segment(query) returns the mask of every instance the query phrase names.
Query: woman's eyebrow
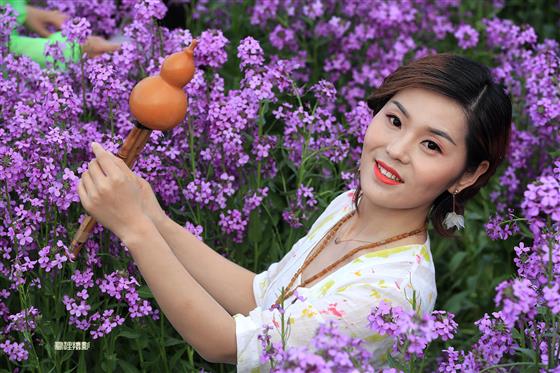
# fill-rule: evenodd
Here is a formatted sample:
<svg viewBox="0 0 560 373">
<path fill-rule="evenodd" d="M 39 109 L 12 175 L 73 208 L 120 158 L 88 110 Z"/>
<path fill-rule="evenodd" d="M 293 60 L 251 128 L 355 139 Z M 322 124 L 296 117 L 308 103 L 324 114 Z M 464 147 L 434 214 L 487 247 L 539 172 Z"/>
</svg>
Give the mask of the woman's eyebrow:
<svg viewBox="0 0 560 373">
<path fill-rule="evenodd" d="M 457 145 L 449 135 L 444 131 L 431 127 L 427 127 L 429 131 L 430 132 L 446 139 L 456 146 L 458 146 Z M 395 100 L 391 100 L 391 103 L 395 104 L 398 108 L 403 114 L 406 118 L 410 119 L 410 117 L 408 113 L 404 107 L 401 103 Z"/>
</svg>

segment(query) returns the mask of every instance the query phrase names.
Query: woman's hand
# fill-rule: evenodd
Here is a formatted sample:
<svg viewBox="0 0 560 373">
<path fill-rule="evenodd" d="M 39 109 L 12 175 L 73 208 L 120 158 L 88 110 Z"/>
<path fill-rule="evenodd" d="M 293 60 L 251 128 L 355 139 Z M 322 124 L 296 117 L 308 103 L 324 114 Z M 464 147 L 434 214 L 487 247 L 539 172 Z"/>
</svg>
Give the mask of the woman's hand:
<svg viewBox="0 0 560 373">
<path fill-rule="evenodd" d="M 135 175 L 121 159 L 103 149 L 101 145 L 93 143 L 92 148 L 96 158 L 89 163 L 88 170 L 83 173 L 78 186 L 78 191 L 81 202 L 86 211 L 100 223 L 114 233 L 124 241 L 124 236 L 134 233 L 138 222 L 145 217 L 142 211 L 141 190 Z"/>
<path fill-rule="evenodd" d="M 120 43 L 114 43 L 107 40 L 101 37 L 97 36 L 89 36 L 86 40 L 82 46 L 83 51 L 89 58 L 93 58 L 98 56 L 104 53 L 111 53 L 119 49 L 121 45 Z"/>
<path fill-rule="evenodd" d="M 48 26 L 50 25 L 54 26 L 55 29 L 60 30 L 63 23 L 69 16 L 63 12 L 47 10 L 31 6 L 26 6 L 27 14 L 24 24 L 32 31 L 38 34 L 43 37 L 47 37 L 51 34 L 48 30 Z"/>
<path fill-rule="evenodd" d="M 141 177 L 135 174 L 136 179 L 140 187 L 140 194 L 142 209 L 143 213 L 149 218 L 156 227 L 164 221 L 168 217 L 164 211 L 161 207 L 153 190 L 149 182 Z"/>
</svg>

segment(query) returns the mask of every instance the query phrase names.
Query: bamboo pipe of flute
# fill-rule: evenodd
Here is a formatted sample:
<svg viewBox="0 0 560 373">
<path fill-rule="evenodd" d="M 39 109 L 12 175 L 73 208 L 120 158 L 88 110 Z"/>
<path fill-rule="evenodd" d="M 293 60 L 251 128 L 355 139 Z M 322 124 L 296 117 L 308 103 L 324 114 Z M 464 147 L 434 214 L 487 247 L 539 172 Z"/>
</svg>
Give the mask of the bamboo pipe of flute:
<svg viewBox="0 0 560 373">
<path fill-rule="evenodd" d="M 172 54 L 164 60 L 159 74 L 145 78 L 138 83 L 132 90 L 129 101 L 131 112 L 136 119 L 134 122 L 135 126 L 127 136 L 117 155 L 132 169 L 140 153 L 145 146 L 153 130 L 170 130 L 179 124 L 185 117 L 188 106 L 188 99 L 182 88 L 193 78 L 195 72 L 194 51 L 198 41 L 194 38 L 190 45 L 182 51 Z M 87 214 L 73 237 L 70 247 L 73 258 L 76 258 L 80 250 L 87 240 L 96 224 L 95 218 Z"/>
</svg>

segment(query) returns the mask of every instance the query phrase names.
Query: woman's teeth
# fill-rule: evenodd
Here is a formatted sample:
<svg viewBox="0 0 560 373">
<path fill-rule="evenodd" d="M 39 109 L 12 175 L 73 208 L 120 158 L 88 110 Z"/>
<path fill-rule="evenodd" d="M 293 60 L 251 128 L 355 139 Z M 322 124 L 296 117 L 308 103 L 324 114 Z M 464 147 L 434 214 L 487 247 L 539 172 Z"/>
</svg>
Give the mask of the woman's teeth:
<svg viewBox="0 0 560 373">
<path fill-rule="evenodd" d="M 377 164 L 378 168 L 383 175 L 393 180 L 398 182 L 402 182 L 403 181 L 399 179 L 388 171 L 383 168 L 380 164 Z"/>
</svg>

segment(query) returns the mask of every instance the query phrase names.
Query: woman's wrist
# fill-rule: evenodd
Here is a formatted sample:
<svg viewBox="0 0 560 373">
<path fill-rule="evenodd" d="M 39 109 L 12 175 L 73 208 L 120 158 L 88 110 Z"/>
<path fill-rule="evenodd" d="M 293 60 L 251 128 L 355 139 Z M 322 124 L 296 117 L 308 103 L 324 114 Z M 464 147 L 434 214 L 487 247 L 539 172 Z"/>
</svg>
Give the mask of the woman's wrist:
<svg viewBox="0 0 560 373">
<path fill-rule="evenodd" d="M 139 242 L 143 241 L 144 237 L 146 236 L 155 225 L 153 221 L 143 214 L 140 215 L 135 221 L 128 225 L 128 227 L 122 232 L 115 232 L 124 244 L 128 247 L 133 244 Z"/>
<path fill-rule="evenodd" d="M 153 219 L 152 220 L 153 223 L 159 231 L 161 226 L 162 228 L 163 226 L 169 219 L 169 218 L 165 212 L 163 210 L 162 212 L 157 218 Z"/>
</svg>

